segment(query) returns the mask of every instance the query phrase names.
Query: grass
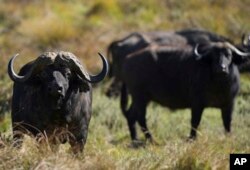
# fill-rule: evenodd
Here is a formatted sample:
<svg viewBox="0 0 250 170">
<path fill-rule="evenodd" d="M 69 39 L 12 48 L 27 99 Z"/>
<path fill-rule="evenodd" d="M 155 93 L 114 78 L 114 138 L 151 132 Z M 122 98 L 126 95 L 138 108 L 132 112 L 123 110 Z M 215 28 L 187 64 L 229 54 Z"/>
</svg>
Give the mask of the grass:
<svg viewBox="0 0 250 170">
<path fill-rule="evenodd" d="M 84 153 L 77 156 L 72 155 L 69 151 L 69 145 L 60 145 L 59 151 L 53 152 L 49 144 L 45 144 L 39 147 L 33 138 L 26 137 L 23 147 L 19 150 L 12 147 L 10 133 L 10 127 L 5 128 L 5 136 L 3 140 L 5 147 L 0 149 L 0 169 L 84 169 L 228 169 L 229 165 L 229 153 L 250 153 L 249 131 L 250 121 L 249 106 L 239 104 L 250 98 L 244 99 L 240 95 L 237 99 L 232 126 L 233 130 L 232 134 L 228 136 L 224 134 L 221 117 L 218 109 L 206 109 L 201 122 L 198 139 L 193 142 L 186 142 L 190 126 L 190 114 L 188 109 L 184 110 L 171 111 L 154 104 L 149 105 L 147 116 L 149 127 L 159 145 L 147 144 L 143 147 L 140 147 L 136 149 L 131 147 L 129 134 L 125 118 L 123 117 L 119 108 L 119 101 L 106 98 L 103 93 L 103 89 L 100 87 L 94 89 L 93 113 L 89 129 L 89 134 Z M 139 131 L 140 139 L 144 139 L 143 134 Z M 9 115 L 5 118 L 9 126 Z M 246 113 L 241 111 L 246 109 Z"/>
<path fill-rule="evenodd" d="M 159 145 L 146 144 L 146 146 L 135 149 L 131 147 L 127 123 L 120 110 L 118 99 L 109 99 L 104 96 L 105 83 L 94 89 L 93 114 L 89 129 L 89 134 L 83 155 L 74 156 L 68 151 L 69 145 L 61 145 L 57 152 L 53 152 L 49 144 L 45 144 L 39 147 L 33 138 L 26 137 L 22 148 L 18 150 L 12 147 L 11 138 L 10 109 L 12 89 L 12 83 L 5 72 L 8 61 L 13 54 L 20 53 L 20 57 L 15 64 L 16 70 L 29 61 L 45 51 L 63 50 L 72 52 L 82 60 L 90 72 L 94 73 L 99 69 L 101 61 L 97 57 L 98 52 L 105 54 L 108 44 L 114 40 L 122 37 L 132 31 L 175 30 L 186 28 L 199 28 L 209 30 L 227 36 L 239 44 L 242 33 L 250 31 L 249 15 L 250 5 L 248 0 L 237 1 L 233 0 L 192 0 L 188 1 L 184 0 L 167 0 L 163 1 L 159 0 L 138 1 L 128 0 L 108 0 L 104 1 L 98 0 L 89 1 L 85 0 L 54 0 L 34 1 L 0 0 L 0 58 L 2 67 L 0 67 L 0 129 L 2 138 L 0 142 L 0 169 L 140 169 L 229 169 L 229 153 L 250 153 L 250 143 L 249 139 L 250 117 L 249 94 L 250 90 L 248 73 L 241 76 L 241 92 L 237 99 L 232 125 L 233 130 L 232 134 L 228 136 L 224 134 L 221 117 L 217 109 L 206 109 L 201 122 L 198 140 L 191 142 L 186 141 L 190 127 L 190 113 L 189 109 L 172 111 L 154 104 L 149 105 L 147 117 L 149 128 Z M 143 134 L 139 133 L 140 138 L 144 139 Z"/>
</svg>

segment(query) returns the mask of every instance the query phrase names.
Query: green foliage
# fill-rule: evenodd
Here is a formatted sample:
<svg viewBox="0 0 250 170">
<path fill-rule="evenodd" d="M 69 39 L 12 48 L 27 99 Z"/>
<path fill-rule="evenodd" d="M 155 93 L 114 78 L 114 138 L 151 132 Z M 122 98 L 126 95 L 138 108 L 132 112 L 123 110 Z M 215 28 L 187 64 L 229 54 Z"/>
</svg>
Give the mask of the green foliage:
<svg viewBox="0 0 250 170">
<path fill-rule="evenodd" d="M 8 118 L 5 119 L 6 115 L 10 112 L 10 107 L 11 89 L 12 88 L 10 80 L 9 82 L 6 76 L 1 78 L 0 79 L 0 112 L 0 132 L 6 132 L 9 128 L 10 123 L 10 119 Z"/>
<path fill-rule="evenodd" d="M 198 1 L 194 0 L 187 1 L 183 0 L 176 1 L 172 0 L 160 1 L 162 0 L 150 0 L 146 1 L 138 0 L 108 0 L 104 1 L 100 0 L 89 1 L 85 0 L 76 0 L 72 1 L 64 0 L 48 1 L 50 0 L 40 1 L 13 1 L 2 1 L 0 8 L 0 54 L 3 59 L 3 65 L 5 65 L 11 55 L 18 52 L 30 55 L 34 57 L 44 51 L 61 49 L 64 50 L 69 50 L 74 53 L 85 58 L 84 61 L 89 64 L 91 69 L 96 70 L 98 66 L 93 66 L 97 59 L 89 56 L 94 56 L 100 51 L 105 51 L 108 44 L 113 40 L 123 36 L 129 32 L 134 31 L 167 30 L 189 28 L 201 28 L 216 32 L 232 39 L 238 43 L 240 41 L 242 33 L 247 32 L 250 28 L 248 13 L 250 9 L 249 1 L 236 1 L 232 0 L 208 1 L 202 0 Z M 4 69 L 0 68 L 0 75 L 4 75 Z"/>
</svg>

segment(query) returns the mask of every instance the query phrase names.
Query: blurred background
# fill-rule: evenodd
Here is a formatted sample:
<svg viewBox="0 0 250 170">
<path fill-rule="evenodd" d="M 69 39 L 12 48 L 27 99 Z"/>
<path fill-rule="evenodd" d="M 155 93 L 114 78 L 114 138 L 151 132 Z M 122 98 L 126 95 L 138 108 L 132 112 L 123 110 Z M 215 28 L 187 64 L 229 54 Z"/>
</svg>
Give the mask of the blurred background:
<svg viewBox="0 0 250 170">
<path fill-rule="evenodd" d="M 23 56 L 20 62 L 23 64 L 28 60 L 37 56 L 44 51 L 57 50 L 64 50 L 72 52 L 84 61 L 85 65 L 93 71 L 97 66 L 96 61 L 100 59 L 97 56 L 97 52 L 106 53 L 106 48 L 111 41 L 123 37 L 132 31 L 177 30 L 188 28 L 194 28 L 205 29 L 228 37 L 239 43 L 242 34 L 250 30 L 249 14 L 250 8 L 250 0 L 244 0 L 239 1 L 231 0 L 177 0 L 110 0 L 56 0 L 52 1 L 46 0 L 0 0 L 0 53 L 2 66 L 5 66 L 11 56 L 16 53 L 20 53 Z M 0 72 L 1 80 L 5 75 L 6 67 L 1 67 Z"/>
<path fill-rule="evenodd" d="M 177 0 L 107 0 L 56 0 L 52 1 L 48 0 L 0 0 L 0 57 L 1 61 L 0 74 L 0 115 L 4 115 L 5 112 L 9 110 L 12 83 L 6 73 L 8 61 L 13 54 L 20 53 L 20 56 L 16 62 L 15 68 L 18 69 L 27 62 L 33 59 L 45 51 L 57 51 L 59 50 L 70 51 L 80 58 L 80 59 L 91 73 L 96 73 L 101 64 L 96 54 L 100 52 L 106 55 L 107 46 L 113 41 L 121 38 L 134 31 L 165 31 L 192 28 L 204 29 L 227 37 L 231 39 L 236 43 L 240 43 L 242 34 L 247 33 L 250 29 L 249 15 L 250 7 L 250 0 L 244 0 L 239 1 L 231 0 Z"/>
<path fill-rule="evenodd" d="M 121 38 L 134 31 L 160 31 L 179 30 L 189 28 L 193 28 L 204 29 L 227 37 L 233 40 L 236 44 L 240 43 L 242 34 L 250 32 L 249 12 L 250 10 L 250 0 L 244 0 L 239 1 L 231 0 L 177 0 L 107 0 L 56 0 L 52 1 L 48 0 L 0 0 L 0 58 L 1 62 L 0 73 L 0 116 L 9 110 L 12 83 L 7 75 L 7 63 L 11 56 L 19 52 L 21 56 L 17 59 L 15 68 L 18 69 L 27 62 L 33 59 L 45 51 L 57 51 L 59 50 L 70 51 L 80 58 L 89 71 L 93 73 L 97 72 L 101 64 L 96 54 L 100 52 L 106 55 L 107 46 L 113 41 Z"/>
</svg>

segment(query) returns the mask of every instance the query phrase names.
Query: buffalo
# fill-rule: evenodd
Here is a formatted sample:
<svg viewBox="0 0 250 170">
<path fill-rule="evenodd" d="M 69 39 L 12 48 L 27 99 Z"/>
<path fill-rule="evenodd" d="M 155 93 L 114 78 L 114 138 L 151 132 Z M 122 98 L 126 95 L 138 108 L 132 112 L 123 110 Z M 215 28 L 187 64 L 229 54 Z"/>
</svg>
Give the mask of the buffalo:
<svg viewBox="0 0 250 170">
<path fill-rule="evenodd" d="M 99 54 L 102 60 L 103 68 L 99 74 L 94 76 L 87 73 L 85 69 L 75 55 L 69 52 L 59 51 L 61 52 L 47 52 L 40 55 L 37 59 L 26 64 L 21 68 L 19 74 L 16 74 L 13 67 L 14 61 L 18 55 L 13 56 L 10 60 L 8 66 L 8 73 L 10 78 L 14 81 L 12 101 L 12 115 L 13 135 L 15 143 L 20 146 L 24 133 L 33 135 L 37 137 L 40 134 L 46 135 L 53 144 L 65 143 L 68 140 L 74 153 L 82 152 L 87 138 L 88 130 L 92 109 L 92 83 L 97 83 L 103 80 L 108 72 L 108 63 L 105 58 L 105 57 Z"/>
<path fill-rule="evenodd" d="M 122 111 L 127 120 L 131 138 L 133 141 L 137 139 L 135 124 L 138 122 L 147 140 L 153 141 L 152 136 L 148 129 L 146 121 L 146 108 L 150 101 L 153 101 L 171 109 L 176 109 L 191 108 L 191 125 L 190 138 L 195 140 L 197 129 L 201 119 L 203 110 L 208 107 L 213 107 L 221 109 L 223 124 L 226 132 L 231 132 L 231 124 L 234 102 L 240 86 L 239 81 L 240 77 L 237 65 L 250 57 L 250 53 L 246 53 L 241 51 L 229 42 L 212 42 L 208 41 L 199 43 L 194 46 L 188 43 L 180 43 L 173 45 L 169 45 L 161 46 L 153 45 L 128 55 L 123 62 L 121 70 L 121 76 L 123 83 L 122 87 L 121 102 Z M 131 94 L 132 102 L 128 110 L 127 108 L 128 102 L 128 93 Z M 180 37 L 178 34 L 174 36 Z"/>
<path fill-rule="evenodd" d="M 213 42 L 224 42 L 228 41 L 232 43 L 229 39 L 220 35 L 207 31 L 203 30 L 189 29 L 178 31 L 174 32 L 174 31 L 163 32 L 157 31 L 159 32 L 147 32 L 143 33 L 135 32 L 130 34 L 124 38 L 113 42 L 109 45 L 108 50 L 108 57 L 111 68 L 110 71 L 109 76 L 113 78 L 109 88 L 106 93 L 107 97 L 117 96 L 119 95 L 122 82 L 121 75 L 121 70 L 124 60 L 126 60 L 126 56 L 132 53 L 152 45 L 156 44 L 160 46 L 169 45 L 188 44 L 194 46 L 198 43 Z"/>
</svg>

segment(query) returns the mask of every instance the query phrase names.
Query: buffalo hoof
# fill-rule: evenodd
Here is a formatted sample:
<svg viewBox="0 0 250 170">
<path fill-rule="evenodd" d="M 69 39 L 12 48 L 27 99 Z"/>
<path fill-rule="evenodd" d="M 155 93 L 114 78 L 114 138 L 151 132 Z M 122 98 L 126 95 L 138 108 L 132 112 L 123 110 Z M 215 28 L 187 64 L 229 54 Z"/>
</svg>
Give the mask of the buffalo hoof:
<svg viewBox="0 0 250 170">
<path fill-rule="evenodd" d="M 198 138 L 195 136 L 190 136 L 185 140 L 188 142 L 193 142 Z"/>
<path fill-rule="evenodd" d="M 227 137 L 229 137 L 233 134 L 231 132 L 227 131 L 225 131 L 225 136 Z"/>
<path fill-rule="evenodd" d="M 157 141 L 152 138 L 148 138 L 150 139 L 146 139 L 146 143 L 149 143 L 153 145 L 158 146 L 160 145 Z"/>
<path fill-rule="evenodd" d="M 133 140 L 129 146 L 129 148 L 137 149 L 138 148 L 145 147 L 146 143 L 140 140 Z"/>
</svg>

